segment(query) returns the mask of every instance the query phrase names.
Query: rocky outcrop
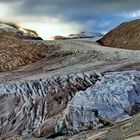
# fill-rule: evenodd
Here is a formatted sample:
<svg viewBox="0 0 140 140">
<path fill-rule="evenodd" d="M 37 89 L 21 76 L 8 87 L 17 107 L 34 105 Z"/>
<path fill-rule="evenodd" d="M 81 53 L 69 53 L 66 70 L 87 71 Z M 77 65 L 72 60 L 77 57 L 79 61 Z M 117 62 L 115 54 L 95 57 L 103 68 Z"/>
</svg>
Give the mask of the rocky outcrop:
<svg viewBox="0 0 140 140">
<path fill-rule="evenodd" d="M 34 137 L 51 137 L 59 135 L 69 134 L 73 134 L 81 132 L 87 130 L 100 128 L 105 126 L 109 123 L 113 124 L 120 122 L 129 118 L 130 116 L 140 112 L 140 71 L 125 71 L 127 72 L 122 72 L 106 73 L 103 77 L 98 74 L 94 73 L 72 74 L 61 76 L 42 78 L 36 80 L 20 81 L 12 82 L 8 84 L 2 84 L 0 87 L 0 109 L 0 125 L 1 123 L 0 134 L 3 139 L 11 134 L 25 136 L 34 135 Z"/>
<path fill-rule="evenodd" d="M 44 57 L 41 53 L 41 50 L 38 48 L 22 40 L 15 37 L 14 37 L 12 33 L 1 30 L 0 31 L 0 71 L 6 71 L 18 68 L 18 67 L 35 62 L 38 60 L 39 60 Z"/>
<path fill-rule="evenodd" d="M 104 37 L 97 41 L 99 43 L 104 46 L 120 48 L 125 49 L 140 50 L 140 20 L 138 19 L 139 20 L 130 21 L 132 22 L 127 22 L 123 23 L 116 28 L 107 33 Z"/>
<path fill-rule="evenodd" d="M 0 22 L 0 30 L 2 30 L 2 31 L 10 33 L 17 38 L 31 40 L 44 40 L 42 38 L 38 36 L 38 34 L 34 31 L 29 29 L 25 29 L 18 26 L 14 24 L 8 23 L 4 23 Z"/>
<path fill-rule="evenodd" d="M 67 39 L 67 37 L 59 35 L 57 35 L 52 38 L 55 40 L 63 40 Z"/>
</svg>

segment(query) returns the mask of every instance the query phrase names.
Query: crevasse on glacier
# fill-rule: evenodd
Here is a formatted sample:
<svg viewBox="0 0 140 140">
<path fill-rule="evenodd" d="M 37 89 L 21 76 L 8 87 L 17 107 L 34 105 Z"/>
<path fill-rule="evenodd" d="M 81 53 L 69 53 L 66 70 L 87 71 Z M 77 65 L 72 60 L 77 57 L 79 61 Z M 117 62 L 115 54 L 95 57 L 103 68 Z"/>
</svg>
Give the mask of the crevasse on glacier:
<svg viewBox="0 0 140 140">
<path fill-rule="evenodd" d="M 115 122 L 120 122 L 128 118 L 132 115 L 138 113 L 140 110 L 140 71 L 125 71 L 123 72 L 119 72 L 107 73 L 100 77 L 98 74 L 72 74 L 64 76 L 55 77 L 48 79 L 33 80 L 13 83 L 6 85 L 2 85 L 0 88 L 1 93 L 0 102 L 1 102 L 0 107 L 4 113 L 0 116 L 0 122 L 1 126 L 0 130 L 0 134 L 4 137 L 4 132 L 10 133 L 12 131 L 21 135 L 33 134 L 37 137 L 44 136 L 49 137 L 56 134 L 75 133 L 90 129 L 103 127 L 104 125 L 101 120 L 105 120 Z M 8 102 L 9 106 L 8 104 L 5 108 L 5 102 Z"/>
<path fill-rule="evenodd" d="M 122 121 L 127 119 L 132 115 L 137 113 L 140 112 L 140 72 L 136 71 L 126 71 L 124 72 L 119 72 L 109 73 L 105 74 L 101 81 L 97 81 L 97 83 L 96 84 L 91 86 L 84 91 L 82 91 L 76 92 L 75 96 L 72 99 L 68 104 L 66 109 L 67 111 L 65 112 L 63 121 L 65 124 L 65 129 L 74 132 L 78 132 L 96 127 L 102 127 L 103 125 L 100 120 L 105 120 L 108 122 L 122 122 Z M 62 129 L 61 132 L 63 132 Z"/>
</svg>

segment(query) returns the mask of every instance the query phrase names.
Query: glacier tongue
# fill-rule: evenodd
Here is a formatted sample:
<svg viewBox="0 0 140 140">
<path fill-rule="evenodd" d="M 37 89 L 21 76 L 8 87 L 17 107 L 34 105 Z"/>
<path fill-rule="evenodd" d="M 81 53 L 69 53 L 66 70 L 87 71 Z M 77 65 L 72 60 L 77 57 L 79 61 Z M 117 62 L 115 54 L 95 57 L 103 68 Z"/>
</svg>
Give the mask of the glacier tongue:
<svg viewBox="0 0 140 140">
<path fill-rule="evenodd" d="M 36 80 L 20 81 L 15 82 L 5 85 L 0 85 L 0 109 L 0 136 L 4 138 L 7 135 L 9 135 L 14 132 L 15 134 L 24 135 L 29 135 L 34 134 L 35 137 L 40 137 L 44 136 L 49 137 L 55 135 L 64 134 L 68 133 L 71 134 L 91 129 L 103 127 L 106 122 L 113 122 L 117 123 L 127 119 L 132 115 L 140 112 L 140 71 L 125 71 L 121 72 L 106 73 L 102 77 L 95 73 L 91 74 L 72 74 L 68 75 L 49 78 L 44 78 Z"/>
<path fill-rule="evenodd" d="M 68 103 L 73 97 L 77 91 L 85 90 L 92 85 L 102 78 L 95 73 L 85 73 L 77 74 L 73 73 L 67 75 L 61 76 L 42 78 L 31 80 L 22 81 L 18 81 L 0 85 L 0 136 L 4 137 L 14 132 L 15 134 L 26 135 L 33 134 L 37 137 L 44 136 L 48 137 L 56 133 L 55 129 L 57 126 L 57 120 L 62 117 L 62 112 L 66 107 Z"/>
<path fill-rule="evenodd" d="M 77 92 L 70 102 L 69 102 L 67 106 L 66 111 L 63 116 L 63 123 L 65 123 L 66 130 L 75 132 L 79 132 L 85 130 L 91 129 L 91 128 L 103 126 L 103 124 L 99 122 L 102 120 L 109 122 L 116 122 L 114 123 L 121 122 L 127 119 L 132 115 L 137 113 L 140 112 L 140 72 L 136 71 L 127 71 L 125 72 L 117 72 L 105 74 L 101 81 L 99 81 L 94 85 L 93 85 L 85 90 L 86 91 L 81 91 Z M 61 132 L 63 132 L 62 129 Z"/>
</svg>

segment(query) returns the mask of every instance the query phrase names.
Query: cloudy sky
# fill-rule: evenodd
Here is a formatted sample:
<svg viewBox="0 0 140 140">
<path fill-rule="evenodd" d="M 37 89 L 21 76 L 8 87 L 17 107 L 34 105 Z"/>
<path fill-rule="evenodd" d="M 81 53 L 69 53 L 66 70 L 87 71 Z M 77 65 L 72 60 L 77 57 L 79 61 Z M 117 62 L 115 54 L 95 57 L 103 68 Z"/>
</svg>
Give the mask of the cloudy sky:
<svg viewBox="0 0 140 140">
<path fill-rule="evenodd" d="M 140 18 L 140 0 L 0 0 L 0 20 L 3 21 L 15 22 L 16 23 L 23 27 L 28 28 L 35 29 L 39 34 L 41 36 L 46 39 L 57 34 L 63 35 L 67 35 L 70 33 L 74 33 L 79 31 L 83 31 L 102 32 L 104 33 L 115 27 L 122 22 Z"/>
</svg>

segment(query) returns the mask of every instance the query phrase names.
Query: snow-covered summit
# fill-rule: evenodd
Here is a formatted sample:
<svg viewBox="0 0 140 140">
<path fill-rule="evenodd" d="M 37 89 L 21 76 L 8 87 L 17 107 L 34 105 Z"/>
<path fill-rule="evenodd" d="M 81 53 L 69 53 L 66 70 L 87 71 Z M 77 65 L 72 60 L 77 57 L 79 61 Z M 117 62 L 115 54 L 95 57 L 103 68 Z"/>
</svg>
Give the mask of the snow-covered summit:
<svg viewBox="0 0 140 140">
<path fill-rule="evenodd" d="M 71 34 L 67 37 L 70 38 L 89 38 L 100 37 L 104 35 L 98 32 L 79 32 L 81 33 Z"/>
</svg>

